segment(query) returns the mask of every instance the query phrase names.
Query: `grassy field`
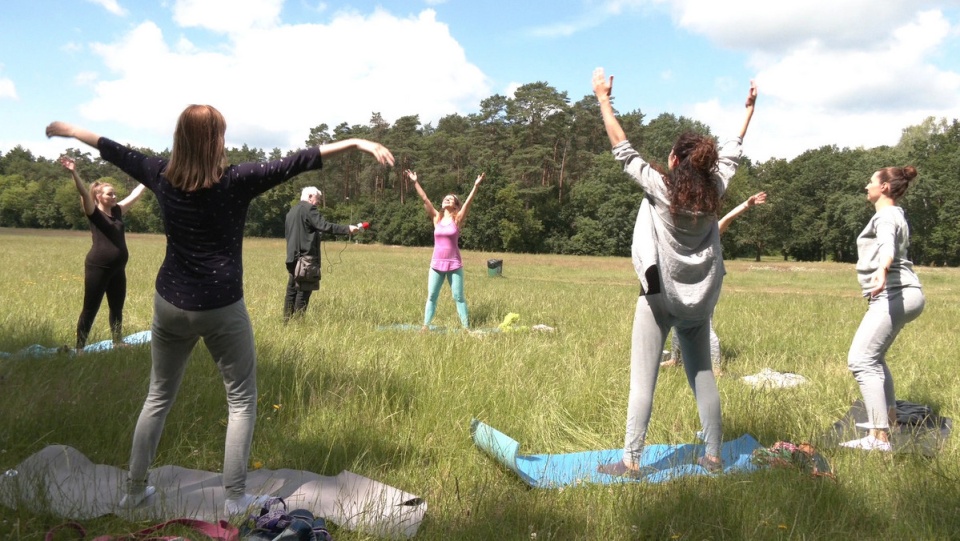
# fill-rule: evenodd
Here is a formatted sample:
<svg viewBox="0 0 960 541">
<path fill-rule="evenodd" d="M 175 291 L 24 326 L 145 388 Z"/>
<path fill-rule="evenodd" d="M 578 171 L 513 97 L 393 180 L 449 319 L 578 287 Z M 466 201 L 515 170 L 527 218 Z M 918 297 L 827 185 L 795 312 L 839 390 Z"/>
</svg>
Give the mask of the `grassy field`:
<svg viewBox="0 0 960 541">
<path fill-rule="evenodd" d="M 554 334 L 512 333 L 482 335 L 385 331 L 377 327 L 421 322 L 430 250 L 326 242 L 323 281 L 303 321 L 284 327 L 280 316 L 286 275 L 282 240 L 245 240 L 245 291 L 258 342 L 260 405 L 252 459 L 268 468 L 296 468 L 333 476 L 345 468 L 423 497 L 430 507 L 416 539 L 948 539 L 960 533 L 960 453 L 954 436 L 936 458 L 822 449 L 836 471 L 836 482 L 785 470 L 685 479 L 657 485 L 587 486 L 557 490 L 531 489 L 473 447 L 469 421 L 477 417 L 517 439 L 526 453 L 563 452 L 621 447 L 627 397 L 629 338 L 638 287 L 629 259 L 465 252 L 465 287 L 474 327 L 495 327 L 508 312 L 520 313 L 524 325 L 542 323 L 558 329 Z M 815 442 L 860 394 L 846 367 L 846 351 L 864 310 L 852 265 L 768 261 L 731 261 L 714 321 L 727 366 L 720 383 L 725 440 L 749 433 L 766 446 L 780 440 Z M 148 347 L 81 357 L 58 356 L 39 360 L 0 360 L 0 472 L 50 444 L 72 445 L 95 462 L 125 467 L 134 423 L 146 391 L 150 364 Z M 27 346 L 72 344 L 82 296 L 83 260 L 90 243 L 88 233 L 0 230 L 4 259 L 0 266 L 0 351 L 13 352 Z M 960 413 L 960 385 L 956 373 L 956 331 L 960 326 L 960 269 L 920 268 L 928 303 L 924 313 L 901 334 L 888 356 L 900 398 L 933 406 L 950 418 Z M 196 350 L 178 400 L 168 420 L 156 463 L 220 471 L 226 415 L 222 384 L 205 348 Z M 689 443 L 699 426 L 694 399 L 681 370 L 664 369 L 660 376 L 648 443 Z M 130 234 L 125 334 L 150 328 L 154 276 L 164 253 L 164 237 Z M 19 510 L 2 509 L 0 538 L 38 539 L 61 518 Z M 738 379 L 765 368 L 803 374 L 811 383 L 794 389 L 755 391 Z M 108 517 L 84 523 L 92 534 L 123 533 L 139 526 Z M 444 288 L 434 324 L 459 327 L 453 302 Z M 488 278 L 485 262 L 490 256 L 504 259 L 503 278 Z M 90 341 L 108 338 L 105 302 Z M 365 539 L 362 534 L 335 529 L 337 540 Z"/>
</svg>

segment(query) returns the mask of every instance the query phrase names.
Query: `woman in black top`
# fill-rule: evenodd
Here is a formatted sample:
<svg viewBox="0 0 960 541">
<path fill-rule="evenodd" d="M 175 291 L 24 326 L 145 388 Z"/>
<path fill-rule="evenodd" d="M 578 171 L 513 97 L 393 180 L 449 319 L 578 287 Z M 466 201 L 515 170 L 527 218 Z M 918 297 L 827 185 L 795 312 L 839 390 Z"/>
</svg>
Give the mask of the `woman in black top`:
<svg viewBox="0 0 960 541">
<path fill-rule="evenodd" d="M 84 297 L 82 310 L 78 320 L 76 334 L 76 350 L 82 352 L 104 296 L 106 295 L 109 309 L 109 323 L 114 343 L 120 343 L 122 339 L 122 314 L 126 291 L 125 267 L 128 260 L 128 252 L 125 241 L 123 216 L 144 192 L 145 186 L 140 184 L 124 199 L 118 203 L 114 187 L 110 183 L 93 182 L 88 189 L 79 177 L 74 159 L 63 155 L 59 162 L 71 173 L 80 197 L 82 208 L 90 223 L 93 244 L 85 259 Z"/>
<path fill-rule="evenodd" d="M 170 158 L 151 157 L 86 130 L 61 122 L 53 122 L 45 129 L 48 136 L 72 137 L 99 150 L 101 157 L 147 186 L 157 196 L 167 240 L 166 254 L 157 276 L 151 339 L 152 366 L 150 387 L 134 432 L 126 494 L 120 502 L 121 508 L 138 506 L 156 491 L 148 482 L 148 468 L 155 456 L 165 421 L 176 397 L 192 350 L 201 338 L 221 373 L 226 392 L 228 411 L 223 468 L 224 514 L 236 515 L 269 499 L 246 493 L 246 474 L 257 409 L 256 356 L 253 331 L 243 298 L 242 241 L 248 206 L 256 196 L 304 171 L 320 169 L 324 158 L 344 151 L 359 150 L 373 156 L 381 164 L 393 164 L 395 158 L 382 144 L 360 139 L 347 139 L 301 150 L 282 159 L 264 163 L 227 164 L 225 144 L 226 122 L 220 112 L 208 105 L 190 105 L 181 114 L 176 126 Z"/>
</svg>

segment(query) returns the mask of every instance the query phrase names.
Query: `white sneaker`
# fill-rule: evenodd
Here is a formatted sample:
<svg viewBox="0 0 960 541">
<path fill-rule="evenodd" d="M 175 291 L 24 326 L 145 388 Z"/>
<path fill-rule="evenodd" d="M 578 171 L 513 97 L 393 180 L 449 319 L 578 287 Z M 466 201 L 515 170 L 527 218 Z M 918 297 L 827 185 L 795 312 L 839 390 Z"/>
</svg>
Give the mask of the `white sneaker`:
<svg viewBox="0 0 960 541">
<path fill-rule="evenodd" d="M 273 497 L 269 495 L 263 495 L 257 496 L 249 494 L 236 499 L 229 498 L 225 500 L 224 507 L 224 511 L 226 515 L 231 516 L 241 514 L 254 507 L 262 507 Z"/>
<path fill-rule="evenodd" d="M 147 485 L 142 492 L 137 492 L 123 495 L 118 505 L 120 508 L 127 509 L 133 508 L 139 506 L 148 498 L 156 493 L 156 488 L 151 485 Z"/>
<path fill-rule="evenodd" d="M 868 435 L 866 437 L 841 443 L 841 446 L 849 448 L 867 450 L 875 450 L 885 452 L 892 452 L 892 447 L 890 442 L 882 441 L 874 436 Z"/>
</svg>

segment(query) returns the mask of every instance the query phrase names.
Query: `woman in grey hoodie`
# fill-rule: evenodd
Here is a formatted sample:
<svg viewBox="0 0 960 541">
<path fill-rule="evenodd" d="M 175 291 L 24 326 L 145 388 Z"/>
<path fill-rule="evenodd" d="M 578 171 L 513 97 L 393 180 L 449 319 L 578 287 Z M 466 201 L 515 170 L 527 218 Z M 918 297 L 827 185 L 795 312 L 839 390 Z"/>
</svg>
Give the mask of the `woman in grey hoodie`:
<svg viewBox="0 0 960 541">
<path fill-rule="evenodd" d="M 747 115 L 738 137 L 728 141 L 718 150 L 714 138 L 688 132 L 679 137 L 668 157 L 669 172 L 661 174 L 640 157 L 630 144 L 614 113 L 611 102 L 612 76 L 607 81 L 602 68 L 593 73 L 593 88 L 598 99 L 605 127 L 616 159 L 646 193 L 638 213 L 632 248 L 634 265 L 641 283 L 632 334 L 630 385 L 623 460 L 598 467 L 601 473 L 631 477 L 640 476 L 640 462 L 653 403 L 653 397 L 663 346 L 671 326 L 675 328 L 685 357 L 684 368 L 697 403 L 707 449 L 699 464 L 711 472 L 723 470 L 720 452 L 722 440 L 720 402 L 710 356 L 710 318 L 719 296 L 724 273 L 717 216 L 721 198 L 738 166 L 742 141 L 753 113 L 757 92 L 752 83 L 746 103 Z"/>
</svg>

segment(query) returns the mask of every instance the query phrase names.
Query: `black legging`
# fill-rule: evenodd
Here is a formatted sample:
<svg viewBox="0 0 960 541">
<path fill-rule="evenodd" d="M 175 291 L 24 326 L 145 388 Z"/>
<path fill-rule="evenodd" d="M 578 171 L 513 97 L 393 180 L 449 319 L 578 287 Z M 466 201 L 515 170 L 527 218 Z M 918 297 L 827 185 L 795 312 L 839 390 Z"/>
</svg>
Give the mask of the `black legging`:
<svg viewBox="0 0 960 541">
<path fill-rule="evenodd" d="M 116 343 L 122 340 L 122 315 L 126 291 L 125 264 L 112 267 L 105 267 L 85 265 L 85 281 L 83 307 L 77 323 L 77 336 L 76 347 L 79 349 L 84 347 L 104 296 L 106 294 L 109 310 L 109 322 L 113 339 Z"/>
</svg>

